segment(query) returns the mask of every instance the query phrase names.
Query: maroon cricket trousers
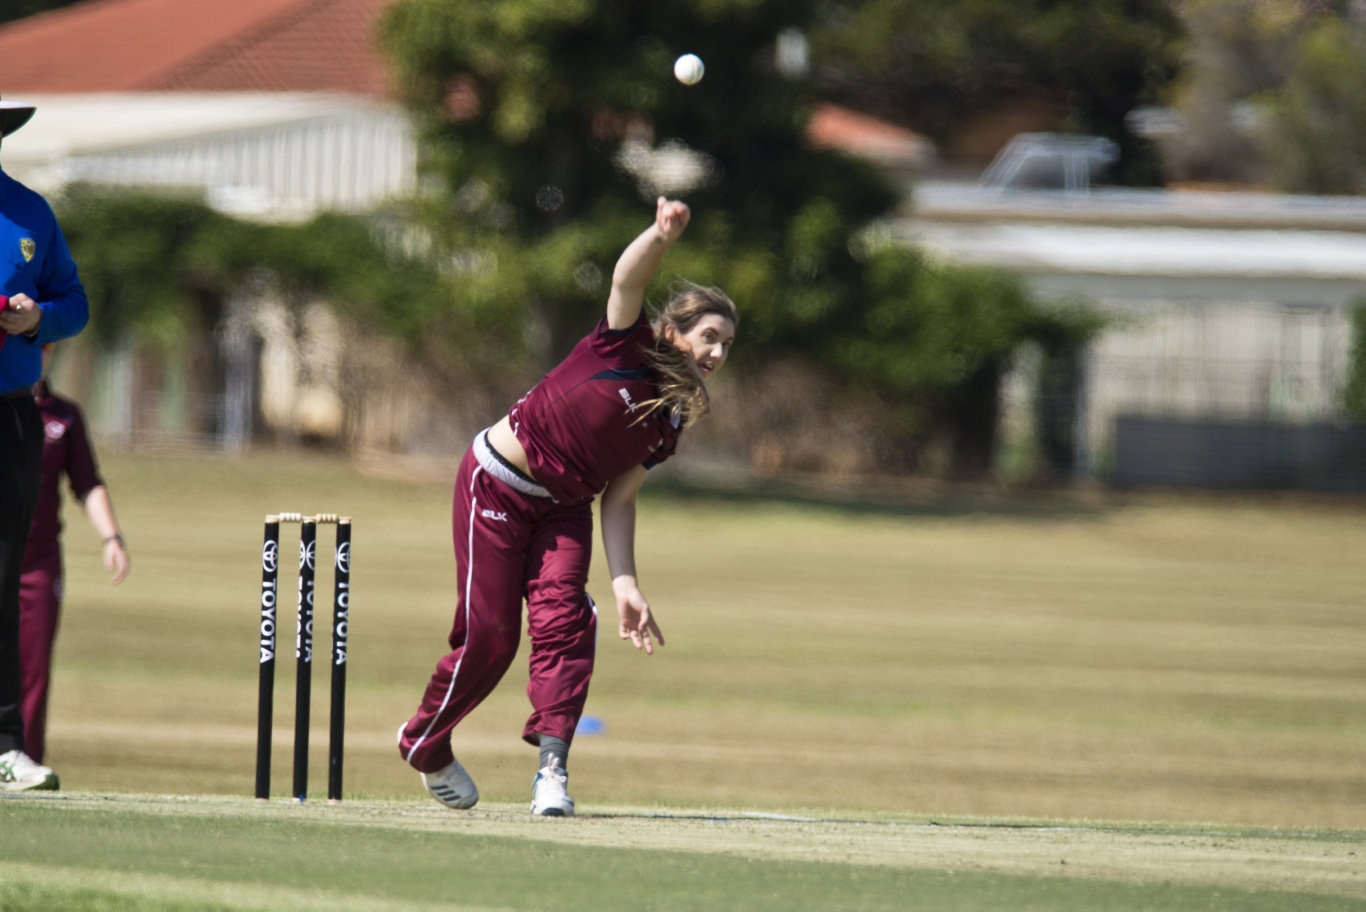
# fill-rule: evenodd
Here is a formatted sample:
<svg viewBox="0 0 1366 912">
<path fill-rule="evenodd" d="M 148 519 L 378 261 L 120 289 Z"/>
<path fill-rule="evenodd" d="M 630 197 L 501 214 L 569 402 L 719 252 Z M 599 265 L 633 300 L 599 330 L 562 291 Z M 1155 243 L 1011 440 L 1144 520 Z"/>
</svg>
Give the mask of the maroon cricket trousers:
<svg viewBox="0 0 1366 912">
<path fill-rule="evenodd" d="M 52 661 L 60 614 L 63 577 L 63 563 L 60 547 L 34 550 L 31 541 L 21 579 L 19 644 L 22 668 L 22 696 L 21 707 L 24 723 L 26 754 L 41 764 L 45 755 L 47 710 L 49 699 Z"/>
<path fill-rule="evenodd" d="M 459 590 L 453 626 L 449 638 L 450 652 L 438 661 L 419 708 L 400 735 L 400 753 L 418 772 L 435 772 L 452 762 L 451 734 L 456 725 L 493 691 L 511 664 L 519 647 L 523 600 L 527 607 L 527 624 L 531 647 L 527 693 L 532 709 L 522 737 L 534 746 L 542 733 L 571 741 L 586 700 L 596 649 L 596 609 L 585 589 L 591 556 L 593 525 L 591 499 L 570 505 L 516 490 L 483 469 L 473 447 L 464 457 L 456 481 L 453 510 L 453 534 Z"/>
</svg>

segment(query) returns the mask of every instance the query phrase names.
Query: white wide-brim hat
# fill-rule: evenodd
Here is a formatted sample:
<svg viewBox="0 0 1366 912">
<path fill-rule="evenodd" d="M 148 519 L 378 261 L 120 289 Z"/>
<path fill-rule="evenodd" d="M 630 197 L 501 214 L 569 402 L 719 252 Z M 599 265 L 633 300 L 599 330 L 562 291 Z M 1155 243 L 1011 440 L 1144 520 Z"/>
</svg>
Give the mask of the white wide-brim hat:
<svg viewBox="0 0 1366 912">
<path fill-rule="evenodd" d="M 22 102 L 0 100 L 0 138 L 16 131 L 26 124 L 33 115 L 36 109 L 34 105 Z"/>
</svg>

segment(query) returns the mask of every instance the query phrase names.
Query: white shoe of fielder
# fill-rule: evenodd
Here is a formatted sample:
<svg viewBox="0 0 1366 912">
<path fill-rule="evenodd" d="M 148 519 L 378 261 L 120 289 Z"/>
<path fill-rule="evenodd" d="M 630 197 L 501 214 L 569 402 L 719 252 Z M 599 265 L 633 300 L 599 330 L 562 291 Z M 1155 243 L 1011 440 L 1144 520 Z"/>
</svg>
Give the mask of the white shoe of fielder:
<svg viewBox="0 0 1366 912">
<path fill-rule="evenodd" d="M 556 766 L 547 766 L 538 771 L 533 781 L 533 798 L 530 809 L 533 815 L 557 817 L 574 817 L 574 801 L 567 793 L 567 773 L 563 768 Z"/>
<path fill-rule="evenodd" d="M 44 790 L 59 790 L 59 778 L 53 770 L 36 762 L 21 750 L 12 750 L 0 755 L 0 790 L 9 791 Z"/>
</svg>

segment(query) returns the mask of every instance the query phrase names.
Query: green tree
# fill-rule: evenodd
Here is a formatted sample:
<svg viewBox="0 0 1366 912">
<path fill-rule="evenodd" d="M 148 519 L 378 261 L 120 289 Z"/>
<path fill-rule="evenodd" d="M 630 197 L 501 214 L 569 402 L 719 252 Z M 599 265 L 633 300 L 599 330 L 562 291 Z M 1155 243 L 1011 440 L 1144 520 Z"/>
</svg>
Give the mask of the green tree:
<svg viewBox="0 0 1366 912">
<path fill-rule="evenodd" d="M 1269 115 L 1260 135 L 1272 181 L 1287 192 L 1357 194 L 1366 190 L 1366 23 L 1335 16 L 1321 16 L 1312 21 L 1295 43 L 1285 81 L 1263 97 Z"/>
<path fill-rule="evenodd" d="M 98 347 L 128 340 L 171 361 L 188 365 L 207 389 L 220 383 L 215 347 L 207 343 L 221 324 L 228 299 L 250 277 L 261 277 L 283 301 L 298 306 L 319 296 L 329 299 L 340 313 L 382 327 L 417 351 L 444 354 L 471 330 L 447 309 L 442 277 L 428 259 L 401 253 L 401 246 L 387 241 L 382 220 L 323 215 L 303 225 L 266 225 L 229 218 L 195 199 L 75 184 L 54 201 L 91 303 L 92 320 L 87 335 Z"/>
<path fill-rule="evenodd" d="M 1344 409 L 1349 418 L 1359 422 L 1366 422 L 1366 299 L 1360 299 L 1352 309 L 1351 314 L 1353 340 L 1348 382 L 1344 392 Z"/>
<path fill-rule="evenodd" d="M 1290 193 L 1357 193 L 1363 188 L 1362 156 L 1366 149 L 1366 72 L 1362 62 L 1366 44 L 1366 12 L 1353 0 L 1183 0 L 1177 7 L 1188 36 L 1181 47 L 1181 69 L 1163 93 L 1183 118 L 1182 128 L 1162 140 L 1164 165 L 1170 179 L 1270 184 Z"/>
<path fill-rule="evenodd" d="M 1285 82 L 1292 50 L 1312 14 L 1302 0 L 1184 0 L 1178 6 L 1188 36 L 1181 47 L 1182 67 L 1165 91 L 1172 106 L 1182 115 L 1183 128 L 1163 141 L 1164 161 L 1170 180 L 1256 183 L 1265 176 L 1252 131 L 1253 99 Z"/>
<path fill-rule="evenodd" d="M 746 334 L 800 334 L 849 304 L 841 279 L 854 269 L 846 244 L 848 229 L 890 209 L 896 195 L 869 167 L 834 155 L 799 152 L 810 99 L 807 85 L 783 77 L 772 64 L 775 36 L 809 17 L 812 3 L 781 0 L 742 3 L 610 4 L 582 0 L 448 3 L 441 0 L 398 0 L 386 18 L 384 33 L 397 73 L 429 141 L 426 165 L 450 194 L 431 205 L 426 221 L 467 280 L 464 305 L 518 314 L 515 324 L 535 327 L 522 341 L 544 363 L 583 330 L 583 317 L 599 310 L 616 252 L 640 226 L 646 202 L 659 193 L 686 193 L 697 213 L 687 248 L 671 260 L 669 268 L 703 283 L 722 285 L 746 306 Z M 692 188 L 646 166 L 679 151 L 695 155 L 692 165 L 704 172 Z M 673 81 L 672 61 L 685 50 L 700 54 L 709 68 L 703 82 L 690 88 Z"/>
<path fill-rule="evenodd" d="M 394 334 L 415 343 L 431 333 L 445 308 L 441 282 L 435 268 L 421 258 L 399 254 L 397 245 L 384 243 L 378 220 L 324 214 L 303 225 L 271 225 L 235 220 L 194 199 L 79 184 L 68 188 L 55 204 L 92 305 L 91 333 L 104 342 L 126 336 L 156 348 L 172 349 L 213 331 L 221 319 L 225 301 L 247 274 L 266 274 L 287 298 L 324 294 L 346 315 L 378 317 Z"/>
<path fill-rule="evenodd" d="M 742 371 L 796 355 L 814 370 L 851 388 L 878 388 L 910 462 L 927 429 L 956 426 L 955 440 L 991 437 L 996 378 L 1014 348 L 1049 317 L 1014 282 L 981 272 L 932 267 L 903 246 L 873 250 L 858 240 L 873 222 L 893 214 L 899 198 L 885 175 L 867 163 L 805 145 L 804 134 L 815 95 L 812 82 L 777 66 L 777 36 L 810 25 L 818 8 L 814 0 L 694 0 L 672 3 L 517 0 L 397 0 L 384 19 L 381 38 L 424 136 L 424 165 L 432 190 L 420 202 L 419 219 L 454 277 L 453 306 L 481 329 L 469 342 L 543 369 L 585 331 L 600 312 L 615 259 L 625 241 L 639 232 L 657 194 L 683 195 L 694 206 L 694 224 L 667 264 L 670 274 L 725 288 L 742 307 L 742 339 L 734 363 Z M 672 61 L 685 51 L 699 54 L 708 66 L 703 82 L 689 88 L 672 79 Z M 989 444 L 959 449 L 960 470 L 986 471 Z"/>
<path fill-rule="evenodd" d="M 900 435 L 918 444 L 904 451 L 913 463 L 932 444 L 946 446 L 955 457 L 951 472 L 968 478 L 983 474 L 992 463 L 1000 405 L 998 391 L 1004 374 L 1025 339 L 1041 348 L 1046 368 L 1039 396 L 1040 415 L 1044 468 L 1061 477 L 1070 469 L 1071 439 L 1079 377 L 1069 372 L 1084 344 L 1103 326 L 1099 316 L 1077 303 L 1058 308 L 1043 308 L 1033 301 L 1018 278 L 994 269 L 944 267 L 916 252 L 887 245 L 873 253 L 867 261 L 865 293 L 868 301 L 859 330 L 842 334 L 833 341 L 832 357 L 844 376 L 896 403 L 890 414 L 901 422 Z M 1070 401 L 1072 408 L 1058 409 L 1059 400 Z M 1061 457 L 1056 451 L 1058 443 L 1068 450 Z"/>
</svg>

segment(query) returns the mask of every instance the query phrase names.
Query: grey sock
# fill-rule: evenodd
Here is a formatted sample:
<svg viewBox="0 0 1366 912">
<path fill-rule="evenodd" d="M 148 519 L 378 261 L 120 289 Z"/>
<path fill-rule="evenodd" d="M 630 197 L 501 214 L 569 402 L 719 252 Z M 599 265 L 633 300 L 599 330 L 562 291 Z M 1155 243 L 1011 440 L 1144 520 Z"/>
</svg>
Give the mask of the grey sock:
<svg viewBox="0 0 1366 912">
<path fill-rule="evenodd" d="M 540 768 L 551 767 L 567 768 L 567 757 L 569 745 L 565 740 L 557 737 L 542 734 L 539 739 L 540 757 Z"/>
</svg>

